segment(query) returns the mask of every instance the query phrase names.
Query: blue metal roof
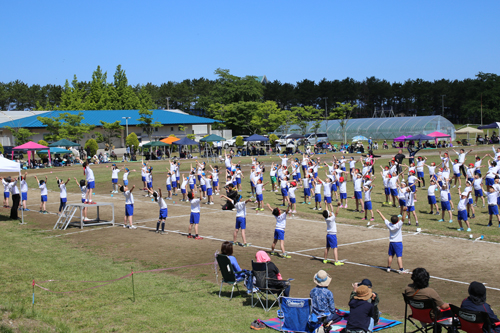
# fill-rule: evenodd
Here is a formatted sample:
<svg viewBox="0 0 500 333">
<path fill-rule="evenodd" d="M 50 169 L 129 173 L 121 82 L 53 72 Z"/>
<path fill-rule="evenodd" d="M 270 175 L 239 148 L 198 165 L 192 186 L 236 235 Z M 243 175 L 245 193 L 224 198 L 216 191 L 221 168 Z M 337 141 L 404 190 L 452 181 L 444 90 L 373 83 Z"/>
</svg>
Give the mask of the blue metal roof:
<svg viewBox="0 0 500 333">
<path fill-rule="evenodd" d="M 84 110 L 80 111 L 52 111 L 36 116 L 31 116 L 13 121 L 0 123 L 0 128 L 8 126 L 18 128 L 16 127 L 35 128 L 47 127 L 37 119 L 39 116 L 55 118 L 56 117 L 63 113 L 77 114 L 82 113 L 84 118 L 83 122 L 95 126 L 101 126 L 100 120 L 110 123 L 120 120 L 122 125 L 126 125 L 126 121 L 121 117 L 131 117 L 128 120 L 128 125 L 132 126 L 140 124 L 139 117 L 140 119 L 139 110 L 109 110 L 89 111 Z M 159 122 L 164 125 L 206 124 L 212 124 L 218 121 L 217 120 L 195 116 L 164 110 L 153 110 L 153 122 Z"/>
</svg>

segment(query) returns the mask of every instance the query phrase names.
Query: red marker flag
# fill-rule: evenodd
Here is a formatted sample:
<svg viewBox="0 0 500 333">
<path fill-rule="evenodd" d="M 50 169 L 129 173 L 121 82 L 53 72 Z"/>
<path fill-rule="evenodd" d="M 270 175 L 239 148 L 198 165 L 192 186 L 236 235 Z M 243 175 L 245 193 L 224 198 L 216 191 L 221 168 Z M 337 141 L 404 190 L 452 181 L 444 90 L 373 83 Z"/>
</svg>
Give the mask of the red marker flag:
<svg viewBox="0 0 500 333">
<path fill-rule="evenodd" d="M 33 278 L 32 286 L 35 286 L 35 280 Z"/>
</svg>

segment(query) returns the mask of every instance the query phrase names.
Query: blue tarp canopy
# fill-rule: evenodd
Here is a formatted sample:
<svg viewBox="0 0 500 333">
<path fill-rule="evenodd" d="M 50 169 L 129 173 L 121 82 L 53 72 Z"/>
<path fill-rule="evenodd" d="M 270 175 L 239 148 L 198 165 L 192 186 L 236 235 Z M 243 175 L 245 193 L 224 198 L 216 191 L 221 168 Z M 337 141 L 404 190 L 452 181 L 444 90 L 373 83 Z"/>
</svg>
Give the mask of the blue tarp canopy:
<svg viewBox="0 0 500 333">
<path fill-rule="evenodd" d="M 251 141 L 249 142 L 256 141 L 269 141 L 269 138 L 256 134 L 255 134 L 251 136 L 243 139 L 245 141 Z"/>
<path fill-rule="evenodd" d="M 50 153 L 53 154 L 61 154 L 72 153 L 72 151 L 61 148 L 55 147 L 50 147 Z M 38 150 L 37 153 L 40 154 L 46 154 L 48 153 L 47 149 L 43 149 L 45 150 Z"/>
<path fill-rule="evenodd" d="M 411 136 L 404 139 L 405 141 L 409 141 L 411 140 L 415 141 L 420 140 L 435 140 L 435 137 L 432 137 L 427 135 L 421 134 L 416 134 L 418 135 Z"/>
<path fill-rule="evenodd" d="M 186 137 L 183 138 L 177 141 L 173 142 L 173 144 L 178 145 L 199 145 L 199 143 Z"/>
<path fill-rule="evenodd" d="M 500 128 L 500 122 L 496 122 L 486 125 L 476 127 L 481 130 L 482 129 L 489 129 Z"/>
<path fill-rule="evenodd" d="M 214 134 L 210 134 L 210 135 L 201 139 L 200 138 L 200 142 L 210 142 L 225 141 L 225 139 L 224 138 Z"/>
</svg>

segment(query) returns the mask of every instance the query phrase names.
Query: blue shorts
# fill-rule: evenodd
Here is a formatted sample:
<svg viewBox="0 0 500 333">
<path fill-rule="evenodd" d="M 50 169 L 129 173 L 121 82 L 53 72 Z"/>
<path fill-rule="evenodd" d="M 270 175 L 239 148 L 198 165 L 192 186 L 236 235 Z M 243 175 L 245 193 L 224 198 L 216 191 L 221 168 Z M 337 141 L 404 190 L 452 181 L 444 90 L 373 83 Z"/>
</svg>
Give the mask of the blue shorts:
<svg viewBox="0 0 500 333">
<path fill-rule="evenodd" d="M 449 211 L 451 210 L 451 206 L 449 201 L 441 201 L 441 207 L 443 211 Z"/>
<path fill-rule="evenodd" d="M 199 224 L 200 217 L 200 213 L 197 213 L 191 212 L 190 217 L 190 224 Z"/>
<path fill-rule="evenodd" d="M 334 234 L 327 234 L 326 241 L 326 247 L 329 248 L 337 248 L 337 236 Z"/>
<path fill-rule="evenodd" d="M 398 190 L 396 189 L 390 189 L 390 191 L 391 195 L 395 196 L 396 198 L 398 194 Z"/>
<path fill-rule="evenodd" d="M 304 196 L 309 196 L 311 195 L 310 188 L 304 188 Z"/>
<path fill-rule="evenodd" d="M 255 188 L 255 186 L 253 182 L 251 180 L 250 183 L 251 188 Z"/>
<path fill-rule="evenodd" d="M 340 193 L 340 199 L 347 199 L 347 193 Z"/>
<path fill-rule="evenodd" d="M 144 176 L 141 177 L 143 182 L 147 181 L 146 180 L 146 177 Z"/>
<path fill-rule="evenodd" d="M 176 177 L 176 182 L 179 182 L 180 181 L 180 177 Z"/>
<path fill-rule="evenodd" d="M 458 214 L 457 218 L 459 221 L 462 220 L 467 221 L 468 217 L 467 216 L 467 210 L 461 210 L 463 211 L 458 211 L 457 216 Z M 488 209 L 489 211 L 489 206 Z"/>
<path fill-rule="evenodd" d="M 434 196 L 428 196 L 428 203 L 432 205 L 432 204 L 436 204 L 436 197 Z"/>
<path fill-rule="evenodd" d="M 367 210 L 372 210 L 372 202 L 370 201 L 365 201 L 364 204 L 364 209 Z"/>
<path fill-rule="evenodd" d="M 160 209 L 159 214 L 159 218 L 158 218 L 159 220 L 166 219 L 168 215 L 168 208 L 163 208 L 165 209 Z"/>
<path fill-rule="evenodd" d="M 422 171 L 423 172 L 417 171 L 417 177 L 420 178 L 424 178 L 424 172 Z"/>
<path fill-rule="evenodd" d="M 337 192 L 337 187 L 336 183 L 332 183 L 331 188 L 333 192 Z"/>
<path fill-rule="evenodd" d="M 236 179 L 233 183 L 232 181 L 233 186 L 236 187 L 237 185 Z"/>
<path fill-rule="evenodd" d="M 88 189 L 94 189 L 95 187 L 95 183 L 94 181 L 90 181 L 89 183 L 88 181 L 87 188 Z"/>
<path fill-rule="evenodd" d="M 443 182 L 442 181 L 438 181 L 439 186 L 442 187 L 443 186 Z"/>
<path fill-rule="evenodd" d="M 498 210 L 498 206 L 496 205 L 488 205 L 488 211 L 489 215 L 497 215 L 499 214 Z"/>
<path fill-rule="evenodd" d="M 67 202 L 67 198 L 60 198 L 60 203 L 66 203 Z"/>
<path fill-rule="evenodd" d="M 416 192 L 416 185 L 412 185 L 414 184 L 410 185 L 410 188 L 412 192 Z"/>
<path fill-rule="evenodd" d="M 9 198 L 10 196 L 10 192 L 4 192 L 4 198 Z"/>
<path fill-rule="evenodd" d="M 236 178 L 236 182 L 237 184 L 241 184 L 241 178 Z"/>
<path fill-rule="evenodd" d="M 285 235 L 285 231 L 283 230 L 275 229 L 274 234 L 274 239 L 279 240 L 284 240 Z"/>
<path fill-rule="evenodd" d="M 483 192 L 482 189 L 478 189 L 480 190 L 474 190 L 474 193 L 476 197 L 481 197 L 483 196 Z"/>
<path fill-rule="evenodd" d="M 294 197 L 295 198 L 290 197 L 289 200 L 290 198 L 290 203 L 295 204 L 296 202 L 296 198 Z"/>
<path fill-rule="evenodd" d="M 448 200 L 451 201 L 451 193 L 448 193 Z"/>
<path fill-rule="evenodd" d="M 195 186 L 195 184 L 189 184 L 190 189 L 193 190 Z"/>
<path fill-rule="evenodd" d="M 47 202 L 47 195 L 41 195 L 41 202 Z"/>
<path fill-rule="evenodd" d="M 236 222 L 235 229 L 246 229 L 246 218 L 244 217 L 236 217 Z"/>
<path fill-rule="evenodd" d="M 147 188 L 153 188 L 153 183 L 152 182 L 148 182 L 147 184 Z"/>
<path fill-rule="evenodd" d="M 402 242 L 390 242 L 388 253 L 389 256 L 393 256 L 395 255 L 398 257 L 402 257 L 403 255 L 403 246 Z"/>
<path fill-rule="evenodd" d="M 86 199 L 81 198 L 83 199 L 81 199 L 82 203 L 86 204 L 84 203 L 86 203 Z"/>
<path fill-rule="evenodd" d="M 354 193 L 355 195 L 355 199 L 362 199 L 362 192 L 360 191 L 355 191 Z"/>
<path fill-rule="evenodd" d="M 390 188 L 386 188 L 388 187 L 384 188 L 384 191 L 385 195 L 390 195 L 391 193 Z"/>
<path fill-rule="evenodd" d="M 317 178 L 318 173 L 316 172 L 315 171 L 313 175 L 315 179 L 316 178 Z"/>
<path fill-rule="evenodd" d="M 126 204 L 125 207 L 125 216 L 133 216 L 134 210 L 134 205 L 132 204 Z"/>
<path fill-rule="evenodd" d="M 498 197 L 497 200 L 497 205 L 500 205 L 500 197 Z"/>
<path fill-rule="evenodd" d="M 454 176 L 458 178 L 461 176 L 461 173 L 454 173 Z"/>
<path fill-rule="evenodd" d="M 209 196 L 213 195 L 213 189 L 211 188 L 207 188 L 207 189 L 206 193 L 207 191 L 207 196 Z"/>
<path fill-rule="evenodd" d="M 205 192 L 206 192 L 206 185 L 201 185 L 201 190 Z"/>
<path fill-rule="evenodd" d="M 213 186 L 216 187 L 220 184 L 219 183 L 218 181 L 213 181 Z"/>
<path fill-rule="evenodd" d="M 288 190 L 285 188 L 281 188 L 281 193 L 283 197 L 287 197 L 288 195 Z"/>
<path fill-rule="evenodd" d="M 404 199 L 398 199 L 399 203 L 399 206 L 404 207 L 402 206 L 406 206 L 406 200 Z"/>
<path fill-rule="evenodd" d="M 494 178 L 485 178 L 485 183 L 487 186 L 491 186 L 494 185 Z"/>
<path fill-rule="evenodd" d="M 296 177 L 298 178 L 295 180 L 299 181 L 301 178 L 301 173 L 299 173 L 301 172 L 297 173 Z"/>
<path fill-rule="evenodd" d="M 117 184 L 118 183 L 118 179 L 116 178 L 112 178 L 112 182 L 113 184 Z"/>
<path fill-rule="evenodd" d="M 175 188 L 177 187 L 177 182 L 176 181 L 172 181 L 172 187 Z"/>
<path fill-rule="evenodd" d="M 25 201 L 27 200 L 28 194 L 27 192 L 22 192 L 21 195 L 22 200 Z"/>
<path fill-rule="evenodd" d="M 184 194 L 186 193 L 186 189 L 181 189 L 181 193 Z"/>
<path fill-rule="evenodd" d="M 292 178 L 297 181 L 301 178 L 297 176 L 299 175 L 293 175 Z"/>
<path fill-rule="evenodd" d="M 263 194 L 258 194 L 256 195 L 256 199 L 258 202 L 262 202 L 263 200 Z"/>
<path fill-rule="evenodd" d="M 167 191 L 171 191 L 172 188 L 171 185 L 167 184 L 166 187 Z"/>
<path fill-rule="evenodd" d="M 324 196 L 324 199 L 326 203 L 330 204 L 332 202 L 331 197 L 332 196 Z"/>
<path fill-rule="evenodd" d="M 410 212 L 415 211 L 415 206 L 407 206 L 407 212 Z"/>
<path fill-rule="evenodd" d="M 264 179 L 263 180 L 263 176 L 262 176 L 259 178 L 261 181 L 262 183 Z"/>
<path fill-rule="evenodd" d="M 473 199 L 471 198 L 468 199 L 468 204 L 473 204 Z"/>
<path fill-rule="evenodd" d="M 317 193 L 316 195 L 315 193 L 315 202 L 321 202 L 321 194 Z"/>
<path fill-rule="evenodd" d="M 342 172 L 343 171 L 346 171 L 346 168 L 345 167 L 341 167 Z"/>
<path fill-rule="evenodd" d="M 197 175 L 198 182 L 199 181 L 201 180 L 201 175 Z"/>
<path fill-rule="evenodd" d="M 123 185 L 128 186 L 129 182 L 128 184 L 128 180 L 123 180 Z"/>
</svg>

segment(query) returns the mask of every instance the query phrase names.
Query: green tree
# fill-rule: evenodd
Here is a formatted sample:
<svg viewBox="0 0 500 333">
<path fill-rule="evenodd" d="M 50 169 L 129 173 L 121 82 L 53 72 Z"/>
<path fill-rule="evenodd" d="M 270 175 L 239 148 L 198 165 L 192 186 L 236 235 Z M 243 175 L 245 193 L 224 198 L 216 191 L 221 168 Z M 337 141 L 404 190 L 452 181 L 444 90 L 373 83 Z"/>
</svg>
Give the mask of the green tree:
<svg viewBox="0 0 500 333">
<path fill-rule="evenodd" d="M 80 86 L 75 74 L 71 86 L 69 84 L 68 80 L 66 80 L 63 91 L 61 95 L 61 102 L 58 108 L 56 109 L 61 110 L 82 110 L 84 107 L 83 101 L 86 93 L 83 87 Z"/>
<path fill-rule="evenodd" d="M 2 144 L 0 142 L 0 151 L 3 155 L 4 153 L 4 148 Z"/>
<path fill-rule="evenodd" d="M 273 134 L 272 134 L 270 135 L 269 136 L 270 143 L 273 147 L 278 139 L 279 139 L 277 135 Z"/>
<path fill-rule="evenodd" d="M 98 149 L 98 144 L 96 140 L 94 139 L 89 139 L 85 144 L 84 149 L 89 152 L 89 156 L 91 156 L 95 155 Z"/>
<path fill-rule="evenodd" d="M 6 125 L 6 129 L 10 130 L 15 140 L 15 145 L 18 146 L 30 141 L 31 136 L 32 136 L 39 133 L 37 133 L 31 132 L 31 131 L 25 128 L 19 127 L 21 128 L 14 128 L 7 126 Z"/>
<path fill-rule="evenodd" d="M 271 124 L 277 128 L 281 129 L 279 130 L 284 134 L 288 134 L 291 126 L 297 123 L 297 118 L 296 113 L 290 110 L 282 110 L 281 112 L 274 114 L 270 115 L 269 119 L 270 123 Z"/>
<path fill-rule="evenodd" d="M 257 101 L 262 98 L 264 91 L 264 87 L 261 83 L 257 81 L 255 76 L 246 76 L 243 78 L 230 74 L 229 70 L 219 68 L 214 72 L 218 77 L 211 92 L 212 99 L 217 103 L 225 104 L 229 104 L 242 101 Z"/>
<path fill-rule="evenodd" d="M 101 120 L 100 122 L 102 125 L 103 129 L 103 133 L 97 132 L 96 131 L 97 140 L 95 140 L 99 143 L 105 143 L 110 147 L 112 146 L 112 142 L 113 138 L 121 138 L 121 133 L 124 127 L 119 124 L 121 123 L 119 120 L 113 123 L 111 123 L 105 122 Z"/>
<path fill-rule="evenodd" d="M 271 123 L 269 119 L 273 115 L 280 113 L 282 110 L 278 106 L 276 102 L 272 101 L 267 101 L 263 103 L 257 103 L 257 109 L 250 114 L 250 120 L 247 126 L 250 130 L 251 133 L 256 133 L 265 134 L 273 131 L 277 128 L 274 123 Z"/>
<path fill-rule="evenodd" d="M 80 112 L 79 114 L 63 113 L 54 118 L 40 116 L 36 118 L 45 125 L 49 133 L 46 137 L 50 141 L 56 141 L 65 138 L 71 141 L 78 142 L 84 138 L 84 134 L 88 133 L 96 127 L 82 122 L 84 120 L 83 113 Z"/>
<path fill-rule="evenodd" d="M 238 147 L 240 147 L 244 145 L 243 137 L 241 136 L 237 136 L 236 140 L 235 141 L 235 145 Z"/>
<path fill-rule="evenodd" d="M 39 140 L 37 143 L 44 146 L 48 147 L 50 145 L 44 140 Z"/>
<path fill-rule="evenodd" d="M 140 144 L 137 136 L 135 132 L 131 132 L 126 138 L 126 146 L 129 146 L 131 149 L 131 153 L 135 153 L 137 150 Z"/>
<path fill-rule="evenodd" d="M 141 107 L 140 111 L 139 109 L 139 114 L 141 117 L 137 119 L 140 123 L 138 126 L 142 128 L 144 132 L 146 132 L 150 142 L 152 139 L 152 132 L 153 134 L 155 128 L 161 127 L 163 125 L 159 122 L 154 122 L 153 115 L 153 111 L 148 109 L 144 107 Z"/>
</svg>

